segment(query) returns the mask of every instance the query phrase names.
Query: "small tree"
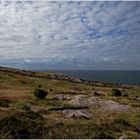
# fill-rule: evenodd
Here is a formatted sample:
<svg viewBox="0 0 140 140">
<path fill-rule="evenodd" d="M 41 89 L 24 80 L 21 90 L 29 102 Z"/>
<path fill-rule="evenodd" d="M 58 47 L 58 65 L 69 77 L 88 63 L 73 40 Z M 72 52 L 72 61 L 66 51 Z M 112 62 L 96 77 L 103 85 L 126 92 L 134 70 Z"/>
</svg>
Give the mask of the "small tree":
<svg viewBox="0 0 140 140">
<path fill-rule="evenodd" d="M 48 92 L 43 90 L 44 89 L 36 88 L 34 91 L 34 96 L 38 99 L 45 99 L 46 95 L 47 97 Z"/>
<path fill-rule="evenodd" d="M 122 92 L 118 89 L 112 89 L 112 96 L 118 96 L 118 97 L 122 96 Z"/>
</svg>

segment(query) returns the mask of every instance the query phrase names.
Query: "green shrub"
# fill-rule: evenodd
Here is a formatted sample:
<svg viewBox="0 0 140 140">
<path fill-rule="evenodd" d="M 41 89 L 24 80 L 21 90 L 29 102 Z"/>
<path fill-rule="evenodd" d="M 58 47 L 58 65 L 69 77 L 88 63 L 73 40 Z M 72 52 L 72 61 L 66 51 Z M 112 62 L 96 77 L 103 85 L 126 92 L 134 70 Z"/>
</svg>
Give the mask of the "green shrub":
<svg viewBox="0 0 140 140">
<path fill-rule="evenodd" d="M 30 110 L 31 106 L 31 104 L 27 102 L 23 101 L 19 101 L 21 102 L 16 102 L 18 103 L 14 104 L 16 108 L 23 110 L 27 110 L 26 111 Z"/>
<path fill-rule="evenodd" d="M 3 107 L 9 107 L 9 105 L 11 102 L 11 101 L 4 99 L 0 99 L 0 106 Z"/>
<path fill-rule="evenodd" d="M 22 84 L 26 84 L 26 82 L 24 81 L 22 81 Z"/>
<path fill-rule="evenodd" d="M 50 88 L 49 87 L 48 92 L 52 92 L 54 90 Z"/>
<path fill-rule="evenodd" d="M 126 90 L 122 89 L 121 91 L 122 93 L 122 97 L 128 97 L 128 92 Z"/>
<path fill-rule="evenodd" d="M 118 89 L 112 89 L 112 96 L 118 96 L 118 97 L 122 96 L 122 92 Z"/>
<path fill-rule="evenodd" d="M 122 97 L 123 96 L 124 97 L 128 97 L 128 93 L 127 92 L 123 93 Z"/>
<path fill-rule="evenodd" d="M 26 111 L 22 112 L 20 111 L 18 112 L 12 112 L 6 115 L 0 117 L 0 138 L 3 139 L 37 139 L 42 138 L 43 122 L 44 120 L 42 116 L 34 112 L 30 111 Z"/>
<path fill-rule="evenodd" d="M 42 85 L 38 85 L 39 88 L 43 86 Z"/>
<path fill-rule="evenodd" d="M 36 88 L 34 91 L 34 96 L 38 99 L 45 99 L 46 95 L 47 97 L 48 92 L 43 90 L 43 89 Z"/>
</svg>

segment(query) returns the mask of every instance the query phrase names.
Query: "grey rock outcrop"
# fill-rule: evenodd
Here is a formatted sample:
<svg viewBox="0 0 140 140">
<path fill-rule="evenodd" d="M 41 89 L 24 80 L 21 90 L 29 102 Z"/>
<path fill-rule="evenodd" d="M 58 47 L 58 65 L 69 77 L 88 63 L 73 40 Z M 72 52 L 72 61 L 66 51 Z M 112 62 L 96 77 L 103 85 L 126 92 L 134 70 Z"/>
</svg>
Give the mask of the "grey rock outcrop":
<svg viewBox="0 0 140 140">
<path fill-rule="evenodd" d="M 80 95 L 78 96 L 74 96 L 76 97 L 69 101 L 70 104 L 79 106 L 83 107 L 81 106 L 87 106 L 91 108 L 100 108 L 104 110 L 117 111 L 123 112 L 127 112 L 131 111 L 131 108 L 127 105 L 121 104 L 115 101 L 111 100 L 103 100 L 98 97 L 96 97 L 82 98 L 85 96 Z"/>
<path fill-rule="evenodd" d="M 59 94 L 55 96 L 55 99 L 60 100 L 64 100 L 65 98 L 63 94 Z"/>
<path fill-rule="evenodd" d="M 64 110 L 63 113 L 65 116 L 65 117 L 70 119 L 71 118 L 76 118 L 74 119 L 82 118 L 89 119 L 93 116 L 87 111 L 83 110 Z"/>
<path fill-rule="evenodd" d="M 78 106 L 82 106 L 80 107 L 84 106 L 87 106 L 87 101 L 82 97 L 86 97 L 83 95 L 79 95 L 75 96 L 71 101 L 70 99 L 69 104 L 72 104 Z"/>
<path fill-rule="evenodd" d="M 113 110 L 111 111 L 115 110 L 113 111 L 117 110 L 115 111 L 125 112 L 129 112 L 130 110 L 129 106 L 128 105 L 124 105 L 114 101 L 110 100 L 108 101 L 100 101 L 99 103 L 101 108 L 105 110 Z"/>
</svg>

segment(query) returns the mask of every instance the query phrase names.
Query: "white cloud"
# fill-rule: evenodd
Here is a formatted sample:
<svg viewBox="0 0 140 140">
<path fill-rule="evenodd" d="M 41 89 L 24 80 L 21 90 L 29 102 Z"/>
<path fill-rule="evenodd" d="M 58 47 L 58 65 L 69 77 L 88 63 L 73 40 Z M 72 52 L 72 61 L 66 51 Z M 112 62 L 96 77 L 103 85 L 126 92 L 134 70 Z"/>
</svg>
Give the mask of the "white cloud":
<svg viewBox="0 0 140 140">
<path fill-rule="evenodd" d="M 86 66 L 87 62 L 90 62 L 90 66 L 95 65 L 95 63 L 106 62 L 116 63 L 116 61 L 126 63 L 126 61 L 130 61 L 130 58 L 133 58 L 133 61 L 137 61 L 139 59 L 140 47 L 139 49 L 140 40 L 139 42 L 140 30 L 139 24 L 140 22 L 140 12 L 139 5 L 140 7 L 140 2 L 74 2 L 70 2 L 62 1 L 64 2 L 35 1 L 32 3 L 11 1 L 13 2 L 2 2 L 0 5 L 0 52 L 1 62 L 5 60 L 14 61 L 18 59 L 24 61 L 28 63 L 32 63 L 34 59 L 35 61 L 50 62 L 56 62 L 73 61 L 78 60 L 79 65 Z"/>
<path fill-rule="evenodd" d="M 29 59 L 25 59 L 24 61 L 28 63 L 29 63 L 33 62 Z"/>
</svg>

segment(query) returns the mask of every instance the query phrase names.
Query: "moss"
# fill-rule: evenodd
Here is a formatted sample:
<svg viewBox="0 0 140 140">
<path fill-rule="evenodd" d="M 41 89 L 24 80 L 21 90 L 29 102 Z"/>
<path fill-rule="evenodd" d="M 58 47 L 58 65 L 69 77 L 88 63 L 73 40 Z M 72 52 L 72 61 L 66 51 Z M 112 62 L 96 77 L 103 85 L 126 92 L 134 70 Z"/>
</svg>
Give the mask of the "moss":
<svg viewBox="0 0 140 140">
<path fill-rule="evenodd" d="M 29 134 L 24 123 L 19 119 L 15 116 L 10 116 L 0 119 L 0 129 L 1 127 L 0 134 L 1 138 L 28 138 L 29 136 Z"/>
<path fill-rule="evenodd" d="M 31 112 L 18 113 L 20 112 L 16 113 L 14 113 L 10 115 L 2 117 L 0 120 L 0 138 L 12 139 L 33 138 L 41 138 L 42 136 L 42 122 L 43 118 L 39 115 L 35 113 Z"/>
<path fill-rule="evenodd" d="M 89 120 L 71 120 L 63 121 L 57 120 L 51 121 L 49 120 L 45 127 L 46 127 L 46 131 L 47 130 L 44 136 L 44 138 L 57 139 L 87 139 L 104 138 L 116 138 L 116 137 L 111 131 L 105 130 L 104 129 L 101 125 L 96 123 L 96 122 Z"/>
</svg>

